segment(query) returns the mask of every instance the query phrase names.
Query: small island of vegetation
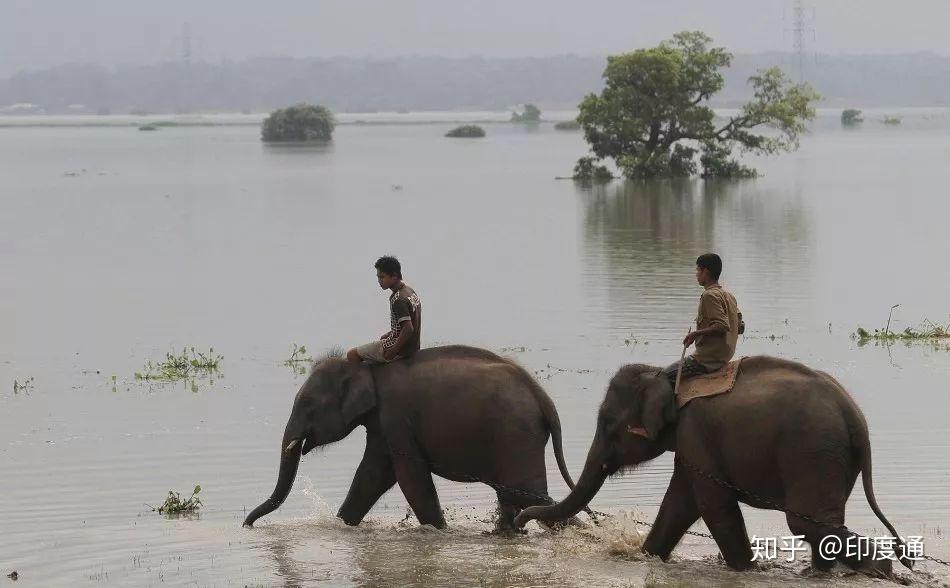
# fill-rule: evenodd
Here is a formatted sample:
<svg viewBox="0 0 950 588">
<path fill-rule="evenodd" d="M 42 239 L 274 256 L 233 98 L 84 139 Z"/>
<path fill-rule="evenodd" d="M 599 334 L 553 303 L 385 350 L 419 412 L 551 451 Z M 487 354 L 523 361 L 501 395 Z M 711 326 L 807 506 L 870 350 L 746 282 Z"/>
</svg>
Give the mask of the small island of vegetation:
<svg viewBox="0 0 950 588">
<path fill-rule="evenodd" d="M 444 136 L 454 138 L 478 138 L 485 137 L 486 133 L 484 129 L 477 125 L 462 125 L 451 130 Z"/>
<path fill-rule="evenodd" d="M 898 125 L 902 124 L 902 118 L 895 116 L 885 116 L 881 123 L 888 125 Z"/>
<path fill-rule="evenodd" d="M 864 122 L 861 109 L 846 109 L 842 111 L 841 118 L 841 124 L 845 126 L 854 126 Z"/>
<path fill-rule="evenodd" d="M 329 141 L 332 137 L 335 125 L 335 120 L 331 111 L 325 106 L 305 104 L 299 104 L 274 111 L 262 122 L 261 137 L 264 142 L 296 142 Z"/>
</svg>

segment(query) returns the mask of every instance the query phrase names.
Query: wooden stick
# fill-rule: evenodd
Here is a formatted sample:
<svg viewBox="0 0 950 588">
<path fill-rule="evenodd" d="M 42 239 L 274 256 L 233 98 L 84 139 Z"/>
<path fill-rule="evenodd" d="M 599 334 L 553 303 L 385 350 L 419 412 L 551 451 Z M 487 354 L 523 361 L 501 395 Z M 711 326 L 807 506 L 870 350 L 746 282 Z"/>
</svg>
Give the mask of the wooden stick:
<svg viewBox="0 0 950 588">
<path fill-rule="evenodd" d="M 685 356 L 688 346 L 684 345 L 677 373 L 676 381 L 673 392 L 674 396 L 674 404 L 676 401 L 675 397 L 677 393 L 681 378 Z M 687 333 L 691 332 L 691 326 Z"/>
</svg>

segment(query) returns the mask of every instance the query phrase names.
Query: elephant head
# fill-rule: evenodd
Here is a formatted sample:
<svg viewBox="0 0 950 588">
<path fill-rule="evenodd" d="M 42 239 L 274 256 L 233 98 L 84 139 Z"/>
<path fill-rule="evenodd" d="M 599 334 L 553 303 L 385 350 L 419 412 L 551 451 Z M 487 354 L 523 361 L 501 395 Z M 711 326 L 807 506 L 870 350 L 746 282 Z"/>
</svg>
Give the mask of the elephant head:
<svg viewBox="0 0 950 588">
<path fill-rule="evenodd" d="M 301 455 L 305 455 L 314 448 L 336 442 L 348 436 L 362 421 L 366 414 L 376 407 L 375 387 L 371 370 L 367 365 L 349 363 L 339 358 L 328 358 L 315 365 L 310 375 L 297 394 L 283 436 L 278 480 L 271 497 L 252 511 L 245 519 L 244 525 L 250 527 L 259 518 L 277 509 L 289 495 L 295 478 Z"/>
<path fill-rule="evenodd" d="M 624 366 L 613 377 L 598 413 L 596 431 L 581 475 L 571 493 L 560 502 L 547 506 L 536 506 L 525 509 L 516 517 L 515 524 L 521 526 L 534 519 L 539 519 L 547 523 L 554 523 L 568 519 L 586 507 L 600 489 L 607 478 L 622 469 L 652 460 L 669 448 L 669 433 L 675 420 L 672 410 L 672 387 L 664 374 L 655 367 L 637 364 Z"/>
</svg>

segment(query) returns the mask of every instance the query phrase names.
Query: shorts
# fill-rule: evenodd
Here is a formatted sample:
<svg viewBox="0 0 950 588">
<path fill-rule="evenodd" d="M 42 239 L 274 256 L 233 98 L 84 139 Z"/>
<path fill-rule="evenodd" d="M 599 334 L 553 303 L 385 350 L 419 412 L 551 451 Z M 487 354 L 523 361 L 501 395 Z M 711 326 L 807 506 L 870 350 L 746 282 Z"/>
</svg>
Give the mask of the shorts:
<svg viewBox="0 0 950 588">
<path fill-rule="evenodd" d="M 375 341 L 358 346 L 356 350 L 361 359 L 369 363 L 388 363 L 400 358 L 396 357 L 387 360 L 384 356 L 384 340 L 377 340 Z"/>
<path fill-rule="evenodd" d="M 693 376 L 710 373 L 707 368 L 695 360 L 691 355 L 682 359 L 682 373 L 681 378 L 684 380 Z M 669 380 L 671 385 L 675 387 L 677 375 L 681 362 L 678 361 L 666 367 L 663 371 Z"/>
</svg>

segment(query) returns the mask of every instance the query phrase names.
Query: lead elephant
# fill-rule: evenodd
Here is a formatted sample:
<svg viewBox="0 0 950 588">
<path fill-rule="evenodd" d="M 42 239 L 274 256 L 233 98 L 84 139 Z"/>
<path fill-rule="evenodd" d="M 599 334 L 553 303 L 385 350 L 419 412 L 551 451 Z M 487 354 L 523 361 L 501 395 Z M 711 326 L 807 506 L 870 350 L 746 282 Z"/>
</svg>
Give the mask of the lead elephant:
<svg viewBox="0 0 950 588">
<path fill-rule="evenodd" d="M 643 551 L 667 559 L 687 529 L 702 516 L 729 567 L 740 569 L 751 567 L 753 556 L 738 500 L 753 507 L 786 510 L 788 527 L 811 545 L 813 566 L 826 570 L 834 564 L 817 551 L 822 537 L 835 534 L 842 542 L 854 534 L 844 527 L 846 501 L 861 471 L 865 495 L 873 511 L 895 538 L 898 534 L 877 505 L 872 486 L 871 455 L 867 424 L 855 401 L 833 377 L 798 363 L 769 357 L 745 358 L 731 393 L 693 400 L 677 412 L 673 410 L 673 390 L 666 376 L 656 366 L 626 365 L 613 376 L 598 415 L 596 432 L 576 488 L 561 503 L 531 507 L 519 514 L 514 524 L 521 527 L 532 518 L 551 523 L 573 516 L 593 498 L 608 477 L 623 469 L 649 461 L 667 451 L 676 451 L 673 474 L 653 526 L 644 543 Z M 876 575 L 890 574 L 891 562 L 843 556 L 838 559 L 855 569 Z M 914 562 L 900 558 L 909 569 Z"/>
<path fill-rule="evenodd" d="M 570 488 L 574 487 L 563 458 L 559 417 L 550 398 L 523 368 L 489 351 L 465 346 L 447 346 L 423 349 L 410 358 L 383 365 L 354 364 L 332 356 L 317 364 L 297 394 L 283 437 L 278 481 L 271 497 L 246 516 L 246 526 L 279 507 L 290 493 L 301 457 L 314 448 L 344 439 L 358 426 L 366 427 L 366 448 L 346 498 L 336 515 L 349 525 L 357 525 L 385 492 L 397 482 L 420 523 L 442 528 L 446 525 L 431 474 L 459 482 L 482 481 L 495 488 L 500 506 L 499 528 L 510 528 L 516 513 L 527 506 L 554 502 L 548 497 L 544 452 L 550 433 L 559 470 Z"/>
</svg>

